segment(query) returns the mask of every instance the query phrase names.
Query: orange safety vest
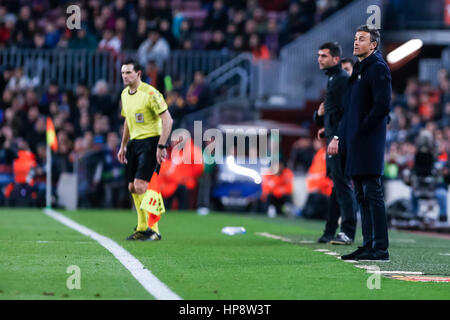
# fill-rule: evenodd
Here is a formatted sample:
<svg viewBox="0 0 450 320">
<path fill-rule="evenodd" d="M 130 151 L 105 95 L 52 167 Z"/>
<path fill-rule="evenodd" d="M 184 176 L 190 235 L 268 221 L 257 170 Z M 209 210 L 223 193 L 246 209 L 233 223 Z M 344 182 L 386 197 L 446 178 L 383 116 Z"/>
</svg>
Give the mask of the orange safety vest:
<svg viewBox="0 0 450 320">
<path fill-rule="evenodd" d="M 14 160 L 13 165 L 14 179 L 15 183 L 20 184 L 28 183 L 27 182 L 27 178 L 32 168 L 36 167 L 36 162 L 35 155 L 31 151 L 23 150 L 18 151 L 18 158 Z M 34 184 L 34 180 L 28 182 L 31 186 Z"/>
<path fill-rule="evenodd" d="M 272 194 L 277 198 L 280 198 L 287 195 L 292 195 L 293 191 L 293 179 L 294 175 L 292 171 L 288 168 L 284 168 L 280 175 L 268 175 L 270 174 L 263 175 L 262 188 L 262 197 L 263 199 L 267 197 L 267 195 Z"/>
<path fill-rule="evenodd" d="M 330 196 L 333 188 L 333 183 L 331 179 L 327 177 L 326 160 L 326 148 L 322 146 L 317 152 L 314 157 L 311 165 L 308 171 L 306 180 L 307 184 L 307 189 L 309 193 L 317 192 L 325 195 Z"/>
<path fill-rule="evenodd" d="M 171 159 L 167 159 L 161 166 L 159 177 L 161 193 L 162 193 L 163 197 L 170 197 L 176 190 L 179 184 L 184 185 L 190 190 L 194 189 L 197 185 L 198 178 L 202 175 L 204 167 L 201 150 L 195 146 L 192 140 L 185 143 L 190 143 L 190 155 L 186 155 L 187 158 L 183 160 L 185 156 L 182 151 L 178 151 L 178 154 L 183 158 L 177 160 L 182 162 L 177 164 Z M 203 162 L 199 164 L 193 163 L 196 155 Z"/>
</svg>

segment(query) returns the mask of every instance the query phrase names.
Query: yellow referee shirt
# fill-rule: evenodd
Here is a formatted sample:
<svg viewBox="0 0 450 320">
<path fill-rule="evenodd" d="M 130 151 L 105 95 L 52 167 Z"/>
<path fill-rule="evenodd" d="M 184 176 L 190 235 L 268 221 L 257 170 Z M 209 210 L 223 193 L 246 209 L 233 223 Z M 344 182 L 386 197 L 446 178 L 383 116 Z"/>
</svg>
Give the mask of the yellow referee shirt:
<svg viewBox="0 0 450 320">
<path fill-rule="evenodd" d="M 125 117 L 130 134 L 130 140 L 137 139 L 143 139 L 155 136 L 161 135 L 162 127 L 162 121 L 159 115 L 164 112 L 168 108 L 163 96 L 160 92 L 150 85 L 142 81 L 135 93 L 130 94 L 128 85 L 121 93 L 122 108 L 121 115 Z"/>
</svg>

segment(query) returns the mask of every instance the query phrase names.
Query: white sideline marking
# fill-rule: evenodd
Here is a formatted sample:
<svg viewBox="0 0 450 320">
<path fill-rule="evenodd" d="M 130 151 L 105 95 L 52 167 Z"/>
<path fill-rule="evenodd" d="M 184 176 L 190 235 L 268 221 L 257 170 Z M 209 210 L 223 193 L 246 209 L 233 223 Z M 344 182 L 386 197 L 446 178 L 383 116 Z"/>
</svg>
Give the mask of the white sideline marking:
<svg viewBox="0 0 450 320">
<path fill-rule="evenodd" d="M 146 269 L 142 263 L 117 243 L 111 239 L 99 234 L 88 228 L 51 209 L 45 209 L 44 213 L 49 216 L 70 228 L 75 230 L 82 234 L 91 238 L 96 241 L 114 255 L 119 261 L 145 289 L 149 293 L 158 300 L 183 300 L 178 295 L 171 291 L 168 287 L 152 274 L 150 270 Z"/>
<path fill-rule="evenodd" d="M 397 274 L 416 275 L 422 275 L 425 273 L 421 272 L 405 271 L 379 271 L 375 269 L 374 270 L 374 266 L 366 265 L 355 265 L 355 267 L 368 270 L 366 271 L 370 273 L 389 274 Z"/>
<path fill-rule="evenodd" d="M 368 269 L 367 272 L 369 273 L 386 274 L 397 274 L 414 275 L 423 275 L 423 272 L 419 272 L 401 271 L 382 271 L 372 270 Z"/>
<path fill-rule="evenodd" d="M 261 232 L 256 232 L 255 234 L 265 237 L 274 239 L 283 241 L 284 242 L 293 243 L 295 242 L 291 239 L 276 235 L 270 234 L 271 233 Z"/>
<path fill-rule="evenodd" d="M 363 265 L 359 265 L 355 264 L 354 266 L 361 269 L 366 269 L 368 273 L 389 274 L 395 274 L 418 275 L 423 275 L 423 272 L 403 271 L 382 271 L 374 270 L 374 266 Z M 293 240 L 280 236 L 264 232 L 256 232 L 255 234 L 269 238 L 280 240 L 286 242 L 295 243 Z M 333 252 L 327 249 L 316 249 L 315 252 L 322 252 L 328 255 L 335 256 L 339 259 L 341 259 L 339 253 Z M 341 260 L 349 263 L 359 263 L 359 261 L 353 260 Z M 440 253 L 440 255 L 450 255 L 450 253 Z"/>
<path fill-rule="evenodd" d="M 388 241 L 392 242 L 403 243 L 416 243 L 416 240 L 412 239 L 391 239 Z"/>
<path fill-rule="evenodd" d="M 450 253 L 439 253 L 439 255 L 446 256 L 450 256 Z"/>
</svg>

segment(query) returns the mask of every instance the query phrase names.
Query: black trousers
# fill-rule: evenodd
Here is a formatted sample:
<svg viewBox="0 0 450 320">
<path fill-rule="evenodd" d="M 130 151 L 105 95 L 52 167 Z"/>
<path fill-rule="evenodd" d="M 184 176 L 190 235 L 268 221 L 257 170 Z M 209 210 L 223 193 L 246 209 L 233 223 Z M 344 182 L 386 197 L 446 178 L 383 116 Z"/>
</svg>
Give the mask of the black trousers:
<svg viewBox="0 0 450 320">
<path fill-rule="evenodd" d="M 267 206 L 274 205 L 278 214 L 282 213 L 282 208 L 284 204 L 288 203 L 292 203 L 292 197 L 288 195 L 283 196 L 279 198 L 275 197 L 273 194 L 269 194 L 267 198 Z"/>
<path fill-rule="evenodd" d="M 333 181 L 333 188 L 330 196 L 327 216 L 327 220 L 324 233 L 328 235 L 334 236 L 338 227 L 338 220 L 341 216 L 341 232 L 343 232 L 350 238 L 354 240 L 355 236 L 357 219 L 356 218 L 357 206 L 354 192 L 352 186 L 351 177 L 345 176 L 343 167 L 344 159 L 341 154 L 331 156 L 327 154 L 326 162 L 328 174 Z"/>
<path fill-rule="evenodd" d="M 361 220 L 363 240 L 363 246 L 378 249 L 387 249 L 389 246 L 387 220 L 381 176 L 355 176 L 353 178 L 355 185 L 356 198 L 360 206 L 361 214 Z"/>
<path fill-rule="evenodd" d="M 188 190 L 186 186 L 184 185 L 179 185 L 173 195 L 169 197 L 166 201 L 165 206 L 168 210 L 172 209 L 172 204 L 175 199 L 178 199 L 178 209 L 181 210 L 187 210 L 189 206 L 188 199 L 189 199 Z"/>
</svg>

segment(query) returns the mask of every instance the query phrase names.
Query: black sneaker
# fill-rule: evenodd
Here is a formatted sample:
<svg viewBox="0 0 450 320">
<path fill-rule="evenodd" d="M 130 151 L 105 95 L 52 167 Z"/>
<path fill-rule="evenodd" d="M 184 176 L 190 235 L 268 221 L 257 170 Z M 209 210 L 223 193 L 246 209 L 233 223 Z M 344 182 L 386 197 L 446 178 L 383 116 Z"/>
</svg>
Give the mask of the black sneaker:
<svg viewBox="0 0 450 320">
<path fill-rule="evenodd" d="M 357 247 L 359 248 L 355 251 L 349 254 L 341 256 L 341 259 L 344 260 L 358 260 L 357 258 L 362 254 L 366 252 L 371 250 L 371 248 L 365 247 Z"/>
<path fill-rule="evenodd" d="M 323 234 L 318 240 L 317 242 L 320 243 L 329 243 L 332 239 L 333 241 L 334 235 L 331 235 Z"/>
<path fill-rule="evenodd" d="M 388 250 L 376 249 L 372 249 L 370 250 L 365 252 L 360 255 L 355 259 L 359 261 L 382 262 L 388 262 L 390 261 L 389 257 L 389 253 Z"/>
<path fill-rule="evenodd" d="M 330 243 L 336 245 L 350 245 L 353 243 L 353 239 L 349 238 L 345 233 L 341 232 L 339 232 L 338 235 L 331 240 Z"/>
<path fill-rule="evenodd" d="M 131 240 L 148 241 L 161 240 L 161 235 L 158 233 L 149 228 L 148 227 L 146 231 L 135 231 L 133 234 L 126 238 L 126 240 Z"/>
</svg>

